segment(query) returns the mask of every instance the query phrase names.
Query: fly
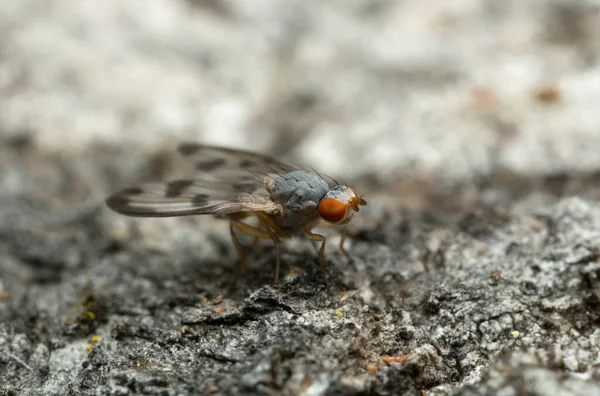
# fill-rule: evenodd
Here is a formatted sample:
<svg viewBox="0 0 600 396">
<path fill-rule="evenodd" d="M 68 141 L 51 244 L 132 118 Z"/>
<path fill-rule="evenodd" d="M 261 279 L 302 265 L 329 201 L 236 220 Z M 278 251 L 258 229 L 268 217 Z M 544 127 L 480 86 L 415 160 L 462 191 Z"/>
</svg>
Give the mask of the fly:
<svg viewBox="0 0 600 396">
<path fill-rule="evenodd" d="M 276 264 L 274 286 L 278 284 L 280 261 L 280 241 L 295 235 L 303 235 L 319 247 L 317 256 L 325 285 L 327 281 L 323 256 L 326 240 L 325 236 L 311 232 L 313 228 L 322 222 L 338 225 L 348 224 L 359 207 L 368 204 L 352 187 L 325 180 L 320 174 L 282 163 L 272 157 L 241 150 L 191 143 L 179 144 L 178 152 L 190 161 L 200 173 L 201 178 L 176 180 L 164 183 L 153 183 L 124 189 L 108 198 L 105 202 L 109 208 L 124 215 L 138 217 L 164 217 L 205 214 L 221 215 L 230 219 L 230 231 L 232 240 L 241 260 L 235 267 L 234 285 L 242 274 L 245 266 L 246 254 L 235 232 L 245 233 L 259 239 L 273 240 L 276 250 Z M 241 220 L 252 217 L 258 218 L 258 226 L 247 224 Z M 345 256 L 350 258 L 343 246 L 345 233 L 343 233 L 339 248 Z"/>
</svg>

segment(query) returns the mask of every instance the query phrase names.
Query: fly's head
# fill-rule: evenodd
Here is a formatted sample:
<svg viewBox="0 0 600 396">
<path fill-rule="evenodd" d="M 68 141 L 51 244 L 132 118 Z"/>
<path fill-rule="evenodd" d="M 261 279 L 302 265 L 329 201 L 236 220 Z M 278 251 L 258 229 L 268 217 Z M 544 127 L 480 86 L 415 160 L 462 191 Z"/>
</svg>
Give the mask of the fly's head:
<svg viewBox="0 0 600 396">
<path fill-rule="evenodd" d="M 355 212 L 359 212 L 359 206 L 364 206 L 368 203 L 361 197 L 360 197 L 352 187 L 343 185 L 338 185 L 327 192 L 327 193 L 320 202 L 318 207 L 318 211 L 321 218 L 326 221 L 335 224 L 347 224 L 351 219 Z"/>
</svg>

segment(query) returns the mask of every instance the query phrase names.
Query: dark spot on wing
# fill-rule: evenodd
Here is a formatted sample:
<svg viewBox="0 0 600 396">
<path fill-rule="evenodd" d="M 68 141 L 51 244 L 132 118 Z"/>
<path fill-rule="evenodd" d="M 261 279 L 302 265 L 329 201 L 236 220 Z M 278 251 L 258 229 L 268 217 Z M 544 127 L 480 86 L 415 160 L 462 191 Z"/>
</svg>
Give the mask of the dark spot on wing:
<svg viewBox="0 0 600 396">
<path fill-rule="evenodd" d="M 226 160 L 222 158 L 218 158 L 204 162 L 199 162 L 195 165 L 198 170 L 205 171 L 211 171 L 225 164 Z"/>
<path fill-rule="evenodd" d="M 239 166 L 243 168 L 249 168 L 254 166 L 255 165 L 254 161 L 247 159 L 245 159 L 240 162 Z"/>
<path fill-rule="evenodd" d="M 168 198 L 172 198 L 180 196 L 184 193 L 187 188 L 194 184 L 193 180 L 179 180 L 167 183 L 167 187 L 164 195 Z"/>
<path fill-rule="evenodd" d="M 196 206 L 202 206 L 208 204 L 209 195 L 205 194 L 198 194 L 194 196 L 191 201 Z"/>
<path fill-rule="evenodd" d="M 250 193 L 255 192 L 257 188 L 255 184 L 245 182 L 247 183 L 237 183 L 233 184 L 233 188 L 234 188 L 236 192 Z"/>
<path fill-rule="evenodd" d="M 134 196 L 139 195 L 143 193 L 143 189 L 139 187 L 129 187 L 131 188 L 126 188 L 119 192 L 118 195 Z"/>
<path fill-rule="evenodd" d="M 202 146 L 198 144 L 192 143 L 183 143 L 179 145 L 178 150 L 182 155 L 192 155 L 196 153 L 202 149 Z"/>
<path fill-rule="evenodd" d="M 129 204 L 133 201 L 129 197 L 135 196 L 139 195 L 143 193 L 143 189 L 139 187 L 129 187 L 131 188 L 126 188 L 115 194 L 106 199 L 105 204 L 111 209 L 117 212 L 122 213 L 126 212 Z"/>
<path fill-rule="evenodd" d="M 126 210 L 128 205 L 132 201 L 124 195 L 123 192 L 120 192 L 107 198 L 105 202 L 108 207 L 114 211 L 121 213 Z"/>
</svg>

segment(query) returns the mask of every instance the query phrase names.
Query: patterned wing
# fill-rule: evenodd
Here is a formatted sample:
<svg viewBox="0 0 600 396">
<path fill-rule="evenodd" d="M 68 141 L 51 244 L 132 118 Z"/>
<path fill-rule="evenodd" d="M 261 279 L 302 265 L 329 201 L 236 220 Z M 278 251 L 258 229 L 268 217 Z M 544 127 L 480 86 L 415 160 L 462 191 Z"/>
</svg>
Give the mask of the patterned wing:
<svg viewBox="0 0 600 396">
<path fill-rule="evenodd" d="M 269 213 L 278 213 L 281 209 L 280 205 L 272 202 L 267 192 L 257 191 L 255 183 L 253 181 L 233 183 L 186 179 L 163 183 L 153 183 L 124 189 L 108 198 L 106 202 L 107 206 L 117 212 L 125 215 L 137 217 L 165 217 L 204 214 L 223 214 L 250 211 L 263 211 Z"/>
<path fill-rule="evenodd" d="M 108 198 L 105 203 L 113 210 L 124 215 L 143 217 L 161 217 L 203 214 L 234 213 L 248 211 L 263 211 L 269 213 L 276 213 L 282 210 L 281 206 L 273 202 L 265 186 L 265 178 L 273 178 L 297 169 L 282 163 L 271 157 L 245 151 L 193 143 L 185 143 L 178 146 L 178 151 L 195 165 L 196 169 L 202 172 L 202 179 L 186 179 L 163 183 L 155 183 L 125 189 Z"/>
<path fill-rule="evenodd" d="M 193 163 L 196 169 L 206 174 L 215 174 L 216 178 L 229 180 L 231 178 L 235 179 L 245 172 L 248 174 L 252 174 L 263 182 L 265 176 L 283 174 L 293 171 L 298 168 L 283 163 L 269 156 L 259 154 L 246 151 L 200 144 L 194 143 L 183 143 L 179 145 L 178 150 L 184 157 Z M 233 171 L 232 175 L 229 174 Z"/>
</svg>

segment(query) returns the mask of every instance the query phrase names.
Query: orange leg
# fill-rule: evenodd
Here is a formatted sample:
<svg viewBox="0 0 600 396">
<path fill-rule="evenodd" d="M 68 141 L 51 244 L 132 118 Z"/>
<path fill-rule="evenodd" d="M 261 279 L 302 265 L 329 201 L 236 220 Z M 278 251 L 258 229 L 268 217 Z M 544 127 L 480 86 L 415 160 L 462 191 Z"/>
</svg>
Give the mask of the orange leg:
<svg viewBox="0 0 600 396">
<path fill-rule="evenodd" d="M 289 235 L 274 221 L 272 217 L 263 212 L 256 212 L 254 213 L 260 221 L 260 226 L 266 230 L 271 236 L 274 241 L 277 240 L 276 247 L 276 252 L 277 256 L 276 261 L 276 271 L 273 286 L 277 286 L 278 282 L 280 267 L 280 258 L 279 237 L 285 238 L 289 238 Z"/>
<path fill-rule="evenodd" d="M 344 247 L 343 245 L 345 240 L 347 236 L 347 230 L 348 229 L 344 228 L 341 234 L 341 238 L 340 242 L 339 247 L 340 250 L 343 254 L 349 261 L 353 261 L 353 259 L 352 258 Z"/>
<path fill-rule="evenodd" d="M 259 224 L 257 227 L 246 224 L 239 221 L 232 221 L 230 225 L 230 230 L 233 242 L 240 257 L 240 262 L 236 267 L 234 278 L 234 286 L 244 270 L 246 255 L 234 231 L 235 230 L 242 232 L 255 237 L 254 243 L 257 244 L 259 239 L 270 239 L 274 242 L 276 249 L 276 263 L 275 276 L 273 285 L 277 287 L 280 268 L 280 241 L 279 237 L 288 238 L 289 236 L 284 230 L 280 228 L 274 220 L 270 216 L 263 212 L 254 212 L 247 214 L 250 216 L 254 215 L 259 219 Z"/>
<path fill-rule="evenodd" d="M 257 249 L 259 245 L 259 243 L 261 238 L 257 237 L 255 237 L 252 243 L 252 247 L 253 249 Z M 264 230 L 262 223 L 259 223 L 258 229 L 259 228 Z"/>
<path fill-rule="evenodd" d="M 257 216 L 261 223 L 261 225 L 264 225 L 271 229 L 277 236 L 285 238 L 289 238 L 289 234 L 284 231 L 275 221 L 273 218 L 264 212 L 252 212 L 253 215 Z"/>
<path fill-rule="evenodd" d="M 325 286 L 329 285 L 328 284 L 323 257 L 324 255 L 324 251 L 326 243 L 326 239 L 323 235 L 312 233 L 309 229 L 305 229 L 304 234 L 308 239 L 315 243 L 320 244 L 320 248 L 317 256 L 322 274 Z"/>
<path fill-rule="evenodd" d="M 233 286 L 235 287 L 245 268 L 246 254 L 235 232 L 236 230 L 255 237 L 258 239 L 272 239 L 275 245 L 277 252 L 277 271 L 279 267 L 279 239 L 272 232 L 268 232 L 262 229 L 237 221 L 231 221 L 230 226 L 230 231 L 233 243 L 240 257 L 240 261 L 236 266 L 234 275 Z"/>
</svg>

